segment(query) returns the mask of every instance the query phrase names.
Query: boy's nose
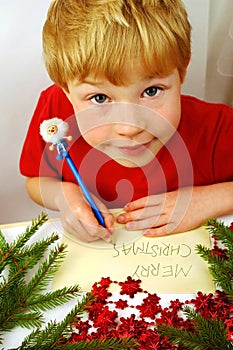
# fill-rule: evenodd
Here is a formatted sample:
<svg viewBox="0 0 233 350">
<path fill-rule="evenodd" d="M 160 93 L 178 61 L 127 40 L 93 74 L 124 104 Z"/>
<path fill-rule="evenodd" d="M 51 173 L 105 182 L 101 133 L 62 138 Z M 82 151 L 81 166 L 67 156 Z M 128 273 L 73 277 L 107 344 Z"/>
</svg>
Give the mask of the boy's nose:
<svg viewBox="0 0 233 350">
<path fill-rule="evenodd" d="M 132 137 L 142 132 L 145 128 L 145 124 L 144 111 L 136 105 L 130 104 L 122 104 L 118 106 L 118 113 L 115 114 L 115 131 L 118 135 Z"/>
<path fill-rule="evenodd" d="M 126 136 L 132 138 L 137 135 L 144 131 L 143 130 L 142 128 L 130 123 L 124 122 L 120 123 L 115 124 L 114 128 L 116 133 L 120 136 Z"/>
</svg>

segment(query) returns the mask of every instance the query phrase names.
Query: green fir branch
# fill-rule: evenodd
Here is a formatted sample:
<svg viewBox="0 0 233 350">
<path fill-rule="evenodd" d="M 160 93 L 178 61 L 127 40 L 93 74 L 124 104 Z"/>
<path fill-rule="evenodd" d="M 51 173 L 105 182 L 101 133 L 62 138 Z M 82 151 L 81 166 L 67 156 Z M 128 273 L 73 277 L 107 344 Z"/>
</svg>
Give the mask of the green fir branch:
<svg viewBox="0 0 233 350">
<path fill-rule="evenodd" d="M 163 335 L 167 337 L 174 345 L 179 346 L 184 346 L 188 350 L 214 350 L 233 349 L 230 344 L 227 338 L 226 328 L 224 324 L 221 320 L 209 318 L 206 319 L 197 312 L 186 306 L 183 311 L 186 315 L 188 319 L 192 320 L 194 328 L 194 331 L 189 331 L 164 324 L 158 325 L 158 331 Z"/>
<path fill-rule="evenodd" d="M 208 230 L 211 234 L 215 235 L 217 240 L 222 242 L 227 249 L 232 253 L 233 251 L 233 236 L 232 232 L 228 226 L 224 224 L 224 222 L 219 220 L 215 218 L 209 219 L 206 225 Z"/>
<path fill-rule="evenodd" d="M 6 241 L 1 231 L 0 232 L 0 273 L 2 273 L 5 267 L 5 266 L 9 265 L 12 269 L 16 264 L 16 270 L 19 271 L 17 260 L 22 262 L 22 265 L 26 265 L 21 268 L 21 272 L 25 271 L 27 268 L 27 264 L 22 260 L 21 261 L 20 255 L 23 255 L 23 249 L 25 249 L 25 246 L 30 239 L 38 230 L 48 219 L 46 214 L 42 213 L 42 215 L 38 216 L 37 220 L 32 221 L 31 225 L 26 228 L 25 232 L 17 237 L 13 243 L 9 244 Z"/>
<path fill-rule="evenodd" d="M 37 297 L 39 293 L 43 292 L 53 277 L 64 257 L 64 246 L 62 245 L 50 251 L 48 259 L 42 263 L 34 277 L 26 284 L 24 279 L 18 279 L 17 272 L 14 279 L 11 275 L 11 283 L 5 283 L 4 293 L 1 294 L 6 297 L 2 301 L 5 306 L 5 311 L 0 314 L 0 320 L 3 328 L 8 330 L 14 326 L 14 324 L 21 325 L 21 323 L 25 325 L 24 319 L 21 319 L 17 316 L 30 311 L 30 303 L 33 303 L 34 309 L 37 302 Z M 29 327 L 33 326 L 33 318 L 34 320 L 34 326 L 38 328 L 38 324 L 43 322 L 42 315 L 37 312 L 35 313 L 30 313 L 30 322 Z M 77 286 L 76 293 L 72 293 L 74 297 L 79 292 L 79 288 Z M 22 271 L 29 270 L 25 266 Z M 51 308 L 51 300 L 47 305 Z M 19 264 L 19 274 L 22 269 Z M 42 308 L 45 310 L 46 305 L 44 304 Z M 40 299 L 37 308 L 39 310 Z M 65 298 L 61 298 L 61 304 L 64 299 Z M 38 252 L 39 256 L 42 252 Z M 54 301 L 55 305 L 56 301 Z"/>
<path fill-rule="evenodd" d="M 208 267 L 211 274 L 216 285 L 222 289 L 230 299 L 233 302 L 233 234 L 231 230 L 222 222 L 215 219 L 210 219 L 207 224 L 207 227 L 210 233 L 215 236 L 217 241 L 223 245 L 224 249 L 224 256 L 220 256 L 214 252 L 214 250 L 201 245 L 197 245 L 196 249 L 198 254 L 208 263 Z"/>
<path fill-rule="evenodd" d="M 42 212 L 42 214 L 38 216 L 38 217 L 36 220 L 32 220 L 31 225 L 28 226 L 23 234 L 19 235 L 14 242 L 12 246 L 17 251 L 23 248 L 30 239 L 39 229 L 44 223 L 48 221 L 48 215 Z M 14 254 L 14 251 L 12 250 L 13 253 L 11 254 Z"/>
<path fill-rule="evenodd" d="M 14 303 L 12 302 L 9 306 L 2 298 L 1 302 L 2 302 L 1 306 L 6 310 L 2 311 L 1 310 L 0 321 L 0 335 L 11 330 L 16 326 L 27 327 L 27 328 L 40 326 L 43 322 L 43 317 L 42 313 L 38 312 L 28 312 L 28 311 L 25 306 L 25 303 L 16 302 Z"/>
<path fill-rule="evenodd" d="M 61 346 L 57 347 L 56 350 L 64 350 L 62 349 L 69 350 L 121 350 L 132 350 L 139 349 L 139 346 L 137 342 L 132 338 L 125 338 L 119 339 L 113 338 L 111 339 L 104 339 L 85 341 L 81 341 L 75 344 L 66 344 L 65 347 Z"/>
<path fill-rule="evenodd" d="M 84 311 L 88 309 L 88 305 L 93 299 L 93 297 L 90 293 L 80 300 L 75 306 L 66 316 L 59 324 L 55 321 L 48 323 L 47 327 L 42 330 L 39 328 L 27 336 L 19 348 L 19 350 L 28 349 L 55 349 L 63 343 L 63 347 L 64 345 L 63 340 L 67 341 L 67 338 L 71 335 L 72 331 L 71 324 L 78 320 L 82 316 Z"/>
<path fill-rule="evenodd" d="M 0 291 L 0 344 L 3 340 L 2 334 L 11 330 L 16 326 L 31 328 L 33 327 L 38 329 L 42 325 L 44 321 L 42 312 L 61 305 L 71 299 L 80 295 L 80 289 L 78 285 L 68 288 L 63 288 L 59 290 L 45 293 L 45 290 L 64 259 L 65 255 L 65 246 L 61 244 L 48 252 L 48 248 L 60 237 L 56 234 L 52 234 L 51 236 L 33 244 L 29 244 L 30 239 L 47 220 L 47 216 L 43 213 L 37 220 L 33 221 L 31 225 L 27 227 L 24 233 L 18 236 L 16 240 L 9 245 L 1 232 L 0 235 L 0 258 L 1 262 Z M 25 277 L 39 262 L 39 265 L 33 277 L 27 282 Z M 46 255 L 49 257 L 44 261 L 40 260 Z"/>
<path fill-rule="evenodd" d="M 163 324 L 158 325 L 157 329 L 162 335 L 166 336 L 169 341 L 178 346 L 183 346 L 188 350 L 218 350 L 233 349 L 233 345 L 227 338 L 227 330 L 225 325 L 221 320 L 209 318 L 205 318 L 199 313 L 187 306 L 183 310 L 188 319 L 192 321 L 194 327 L 193 332 Z M 232 302 L 233 298 L 233 233 L 224 223 L 214 218 L 208 221 L 207 228 L 211 234 L 215 236 L 216 240 L 221 244 L 225 254 L 221 255 L 217 254 L 214 250 L 201 245 L 197 245 L 197 253 L 209 264 L 209 270 L 215 283 L 222 288 L 222 289 Z"/>
<path fill-rule="evenodd" d="M 18 253 L 14 254 L 14 255 L 10 264 L 11 270 L 10 268 L 9 277 L 10 277 L 16 273 L 19 269 L 19 267 L 27 266 L 27 269 L 31 269 L 43 258 L 46 251 L 52 244 L 56 242 L 59 238 L 58 234 L 53 234 L 45 239 L 44 239 L 39 242 L 34 243 L 29 246 L 22 247 Z"/>
<path fill-rule="evenodd" d="M 32 297 L 38 294 L 43 292 L 46 288 L 48 284 L 51 280 L 59 268 L 64 259 L 66 254 L 64 248 L 65 250 L 65 246 L 62 244 L 50 251 L 49 257 L 46 261 L 42 262 L 36 273 L 32 278 L 28 284 L 27 287 L 27 291 L 26 289 L 25 294 Z"/>
<path fill-rule="evenodd" d="M 4 258 L 4 257 L 8 255 L 7 254 L 9 251 L 9 245 L 1 231 L 0 232 L 0 272 L 1 274 L 4 269 L 7 263 Z"/>
<path fill-rule="evenodd" d="M 100 339 L 96 339 L 84 341 L 80 341 L 77 343 L 70 343 L 66 341 L 63 343 L 61 337 L 59 342 L 56 343 L 51 346 L 49 341 L 46 340 L 46 337 L 44 337 L 44 342 L 35 343 L 37 342 L 26 343 L 28 342 L 22 343 L 21 347 L 17 348 L 17 350 L 36 350 L 47 349 L 49 348 L 55 350 L 95 350 L 133 350 L 138 349 L 138 344 L 135 339 L 131 338 L 125 338 L 119 339 L 115 338 L 107 339 L 104 338 Z M 51 323 L 49 327 L 51 328 L 55 327 L 56 329 L 56 324 Z M 35 334 L 33 334 L 33 338 L 35 338 Z M 46 333 L 49 335 L 49 332 Z"/>
<path fill-rule="evenodd" d="M 30 247 L 27 247 L 26 250 L 22 247 L 22 253 L 17 253 L 13 256 L 11 258 L 7 263 L 9 267 L 8 278 L 3 278 L 4 283 L 0 283 L 0 291 L 8 286 L 11 288 L 17 284 L 21 284 L 29 269 L 30 270 L 40 261 L 48 247 L 58 239 L 58 235 L 53 235 L 46 239 L 41 242 L 37 242 L 36 244 L 32 245 L 32 251 L 30 251 Z"/>
<path fill-rule="evenodd" d="M 48 292 L 45 294 L 38 295 L 36 298 L 31 296 L 27 299 L 26 306 L 28 309 L 38 311 L 38 310 L 45 311 L 49 310 L 62 305 L 65 303 L 78 296 L 80 291 L 80 287 L 77 285 L 70 287 L 65 287 L 61 289 L 52 292 Z"/>
<path fill-rule="evenodd" d="M 2 308 L 0 312 L 0 334 L 4 331 L 8 331 L 18 325 L 25 327 L 27 323 L 29 327 L 33 326 L 37 327 L 41 324 L 43 319 L 41 313 L 39 312 L 28 313 L 25 306 L 25 302 L 22 298 L 22 294 L 25 287 L 26 288 L 25 282 L 22 280 L 20 284 L 15 286 L 14 288 L 10 288 L 8 284 L 1 292 L 0 295 L 0 299 Z M 24 320 L 28 319 L 28 321 Z"/>
<path fill-rule="evenodd" d="M 209 249 L 200 245 L 197 245 L 197 250 L 199 255 L 207 262 L 209 266 L 208 267 L 211 274 L 213 278 L 214 283 L 225 292 L 228 296 L 233 302 L 233 263 L 232 259 L 229 258 L 226 252 L 226 258 L 222 258 L 217 255 L 214 255 L 212 251 Z"/>
<path fill-rule="evenodd" d="M 19 250 L 23 248 L 30 239 L 38 230 L 48 219 L 47 215 L 45 213 L 41 213 L 36 220 L 32 220 L 31 225 L 30 225 L 26 228 L 24 233 L 16 237 L 15 241 L 11 244 L 10 243 L 10 248 L 6 255 L 0 260 L 0 265 L 2 265 L 3 261 L 8 258 L 14 256 Z"/>
<path fill-rule="evenodd" d="M 37 327 L 41 326 L 44 321 L 42 314 L 39 312 L 23 312 L 23 309 L 22 312 L 18 312 L 11 316 L 7 321 L 7 325 L 4 330 L 6 331 L 6 329 L 11 330 L 17 323 L 17 326 L 19 326 L 23 328 L 28 328 Z"/>
</svg>

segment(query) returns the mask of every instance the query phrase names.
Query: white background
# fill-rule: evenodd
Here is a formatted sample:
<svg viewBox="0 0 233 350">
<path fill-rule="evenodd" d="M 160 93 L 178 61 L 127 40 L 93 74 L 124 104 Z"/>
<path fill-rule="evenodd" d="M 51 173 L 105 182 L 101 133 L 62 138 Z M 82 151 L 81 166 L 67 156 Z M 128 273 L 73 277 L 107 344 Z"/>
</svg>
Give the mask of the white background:
<svg viewBox="0 0 233 350">
<path fill-rule="evenodd" d="M 51 83 L 48 77 L 43 63 L 41 45 L 41 32 L 50 0 L 0 0 L 0 45 L 1 49 L 0 62 L 0 119 L 1 141 L 0 164 L 0 223 L 8 223 L 34 219 L 43 209 L 33 203 L 27 196 L 24 184 L 25 180 L 19 173 L 18 166 L 19 158 L 26 131 L 40 92 Z M 183 92 L 211 101 L 224 102 L 233 105 L 233 0 L 184 0 L 193 29 L 192 44 L 193 54 L 186 81 L 183 87 Z"/>
</svg>

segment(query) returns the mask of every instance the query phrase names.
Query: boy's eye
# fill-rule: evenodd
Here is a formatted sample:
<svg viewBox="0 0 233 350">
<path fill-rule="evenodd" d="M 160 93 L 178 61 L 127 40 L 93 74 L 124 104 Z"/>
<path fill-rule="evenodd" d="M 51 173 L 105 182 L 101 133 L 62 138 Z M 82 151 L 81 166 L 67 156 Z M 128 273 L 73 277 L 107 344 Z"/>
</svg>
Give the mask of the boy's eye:
<svg viewBox="0 0 233 350">
<path fill-rule="evenodd" d="M 108 97 L 104 94 L 98 94 L 94 96 L 89 100 L 92 102 L 96 104 L 102 104 L 108 101 Z"/>
<path fill-rule="evenodd" d="M 151 86 L 144 90 L 143 95 L 143 97 L 154 97 L 158 95 L 159 95 L 162 90 L 163 89 L 156 86 Z"/>
</svg>

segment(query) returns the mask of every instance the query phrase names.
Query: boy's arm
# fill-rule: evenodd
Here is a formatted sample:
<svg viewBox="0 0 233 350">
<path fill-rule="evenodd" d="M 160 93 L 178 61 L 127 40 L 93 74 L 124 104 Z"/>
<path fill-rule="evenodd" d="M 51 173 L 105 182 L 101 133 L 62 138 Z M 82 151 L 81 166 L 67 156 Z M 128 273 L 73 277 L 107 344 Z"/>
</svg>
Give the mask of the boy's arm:
<svg viewBox="0 0 233 350">
<path fill-rule="evenodd" d="M 142 229 L 145 235 L 149 237 L 163 236 L 167 234 L 187 231 L 195 228 L 205 223 L 207 219 L 229 214 L 233 214 L 233 182 L 227 182 L 204 186 L 200 186 L 185 188 L 175 191 L 157 195 L 142 198 L 127 204 L 125 208 L 126 213 L 119 216 L 117 220 L 121 223 L 125 223 L 128 230 L 137 230 Z"/>
<path fill-rule="evenodd" d="M 96 198 L 94 198 L 104 217 L 107 230 L 98 224 L 96 219 L 90 207 L 83 197 L 82 193 L 78 185 L 70 182 L 63 182 L 57 179 L 49 177 L 32 177 L 26 179 L 26 186 L 29 196 L 38 204 L 55 211 L 60 211 L 61 221 L 65 230 L 70 233 L 75 235 L 81 240 L 89 242 L 101 238 L 107 241 L 111 240 L 111 233 L 114 222 L 113 216 L 108 211 L 104 205 Z"/>
</svg>

